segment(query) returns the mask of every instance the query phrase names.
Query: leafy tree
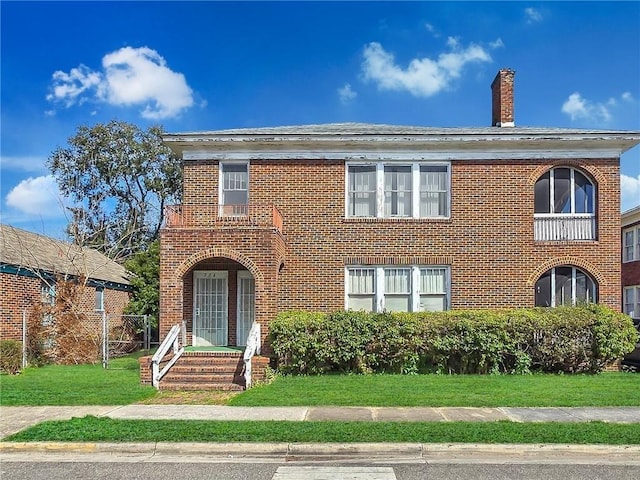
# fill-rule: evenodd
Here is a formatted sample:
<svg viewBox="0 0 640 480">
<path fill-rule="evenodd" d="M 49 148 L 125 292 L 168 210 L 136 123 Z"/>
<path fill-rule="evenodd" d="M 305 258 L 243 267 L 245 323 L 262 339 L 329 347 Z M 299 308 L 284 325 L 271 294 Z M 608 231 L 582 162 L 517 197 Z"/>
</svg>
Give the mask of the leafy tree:
<svg viewBox="0 0 640 480">
<path fill-rule="evenodd" d="M 133 274 L 131 281 L 133 288 L 132 299 L 125 309 L 125 313 L 140 315 L 148 315 L 152 326 L 156 327 L 158 323 L 159 313 L 159 273 L 160 251 L 159 240 L 155 240 L 149 246 L 147 250 L 138 252 L 125 262 L 125 266 L 129 272 Z"/>
<path fill-rule="evenodd" d="M 97 124 L 92 127 L 80 126 L 75 135 L 68 139 L 68 146 L 64 148 L 59 147 L 49 156 L 48 165 L 57 182 L 62 194 L 74 202 L 74 206 L 69 208 L 71 216 L 67 231 L 77 244 L 96 248 L 115 260 L 126 259 L 136 252 L 143 249 L 157 238 L 162 221 L 162 213 L 166 204 L 181 201 L 182 167 L 180 158 L 162 143 L 161 137 L 164 132 L 161 126 L 153 126 L 144 131 L 134 125 L 125 122 L 113 120 L 106 124 Z"/>
</svg>

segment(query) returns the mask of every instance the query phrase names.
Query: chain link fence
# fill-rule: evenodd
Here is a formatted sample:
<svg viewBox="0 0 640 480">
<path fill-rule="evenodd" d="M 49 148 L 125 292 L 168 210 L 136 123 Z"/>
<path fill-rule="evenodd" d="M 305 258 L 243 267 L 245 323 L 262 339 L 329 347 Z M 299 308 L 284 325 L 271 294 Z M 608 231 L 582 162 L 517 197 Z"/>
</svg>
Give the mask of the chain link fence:
<svg viewBox="0 0 640 480">
<path fill-rule="evenodd" d="M 56 363 L 76 364 L 83 363 L 102 362 L 103 368 L 109 368 L 109 360 L 140 350 L 149 350 L 159 344 L 154 338 L 157 334 L 147 315 L 116 315 L 98 311 L 84 312 L 74 312 L 72 325 L 66 319 L 58 319 L 50 314 L 37 315 L 37 319 L 25 309 L 22 314 L 22 342 L 23 350 L 22 361 L 23 367 L 43 359 Z"/>
</svg>

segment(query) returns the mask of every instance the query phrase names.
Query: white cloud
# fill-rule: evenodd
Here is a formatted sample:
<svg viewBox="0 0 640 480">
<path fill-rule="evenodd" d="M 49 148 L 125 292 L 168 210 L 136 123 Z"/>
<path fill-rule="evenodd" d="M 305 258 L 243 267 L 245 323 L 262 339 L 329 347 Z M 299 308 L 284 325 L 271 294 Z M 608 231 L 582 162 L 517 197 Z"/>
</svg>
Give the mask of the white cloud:
<svg viewBox="0 0 640 480">
<path fill-rule="evenodd" d="M 527 23 L 534 23 L 541 22 L 543 19 L 542 15 L 539 10 L 536 9 L 531 7 L 527 7 L 524 11 L 527 18 Z"/>
<path fill-rule="evenodd" d="M 587 120 L 595 122 L 603 121 L 607 122 L 611 119 L 611 115 L 606 105 L 602 103 L 598 103 L 590 101 L 582 97 L 579 92 L 574 92 L 567 99 L 562 106 L 561 111 L 569 116 L 573 120 Z"/>
<path fill-rule="evenodd" d="M 96 87 L 100 84 L 102 79 L 100 73 L 92 71 L 83 64 L 71 69 L 69 73 L 58 71 L 54 72 L 51 89 L 51 93 L 46 96 L 47 100 L 52 101 L 60 101 L 67 107 L 71 106 L 78 102 L 86 101 L 86 97 L 81 96 L 86 91 Z"/>
<path fill-rule="evenodd" d="M 505 45 L 501 38 L 498 38 L 494 41 L 489 43 L 490 48 L 494 49 L 499 48 L 504 48 L 505 46 Z"/>
<path fill-rule="evenodd" d="M 380 90 L 409 91 L 413 96 L 424 97 L 433 95 L 447 88 L 453 80 L 459 78 L 464 67 L 470 63 L 485 62 L 491 62 L 491 56 L 480 46 L 471 44 L 465 48 L 461 48 L 459 40 L 450 36 L 447 41 L 449 51 L 438 55 L 437 59 L 423 58 L 412 59 L 406 69 L 397 65 L 393 55 L 384 50 L 380 43 L 372 42 L 365 46 L 363 54 L 364 58 L 362 66 L 364 79 L 374 81 Z"/>
<path fill-rule="evenodd" d="M 0 161 L 3 170 L 30 172 L 42 172 L 46 171 L 45 158 L 37 156 L 1 156 Z"/>
<path fill-rule="evenodd" d="M 561 111 L 569 116 L 572 121 L 581 120 L 585 120 L 593 123 L 604 122 L 608 122 L 613 119 L 612 110 L 623 108 L 627 108 L 623 104 L 634 104 L 635 100 L 630 92 L 624 92 L 618 98 L 612 97 L 603 102 L 592 101 L 582 97 L 579 92 L 575 92 L 568 97 L 561 107 Z"/>
<path fill-rule="evenodd" d="M 63 104 L 66 108 L 89 100 L 102 101 L 115 106 L 142 106 L 141 115 L 145 118 L 155 120 L 174 117 L 193 105 L 193 91 L 188 85 L 183 74 L 171 70 L 163 57 L 154 50 L 147 47 L 136 48 L 126 47 L 107 54 L 102 59 L 103 72 L 94 71 L 83 65 L 73 69 L 68 73 L 55 71 L 47 99 L 52 102 Z"/>
<path fill-rule="evenodd" d="M 26 214 L 37 215 L 43 217 L 57 217 L 63 215 L 61 196 L 54 178 L 51 174 L 50 176 L 30 177 L 22 181 L 7 194 L 6 199 L 6 204 Z"/>
<path fill-rule="evenodd" d="M 620 179 L 621 183 L 621 210 L 624 211 L 640 205 L 640 174 L 636 177 L 632 177 L 621 173 Z"/>
<path fill-rule="evenodd" d="M 428 32 L 429 32 L 436 38 L 440 37 L 440 35 L 436 29 L 433 25 L 429 23 L 425 23 L 425 27 Z"/>
<path fill-rule="evenodd" d="M 345 85 L 337 90 L 341 103 L 346 104 L 353 100 L 357 97 L 357 92 L 353 91 L 351 86 L 348 82 Z"/>
</svg>

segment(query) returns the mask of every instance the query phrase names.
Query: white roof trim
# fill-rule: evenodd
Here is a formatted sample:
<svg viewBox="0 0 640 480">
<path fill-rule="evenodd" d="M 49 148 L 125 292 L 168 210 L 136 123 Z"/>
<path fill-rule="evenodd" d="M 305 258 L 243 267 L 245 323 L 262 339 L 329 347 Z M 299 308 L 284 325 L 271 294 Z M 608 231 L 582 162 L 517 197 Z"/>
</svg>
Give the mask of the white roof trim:
<svg viewBox="0 0 640 480">
<path fill-rule="evenodd" d="M 560 159 L 583 158 L 587 159 L 610 158 L 619 158 L 621 153 L 619 149 L 552 150 L 526 150 L 485 150 L 471 151 L 467 150 L 453 151 L 390 151 L 386 152 L 328 151 L 295 150 L 249 151 L 230 151 L 210 150 L 184 151 L 183 156 L 184 161 L 195 160 L 216 160 L 237 161 L 260 160 L 332 160 L 355 161 L 373 161 L 396 160 L 400 161 L 439 160 L 491 160 L 540 159 L 555 158 Z"/>
</svg>

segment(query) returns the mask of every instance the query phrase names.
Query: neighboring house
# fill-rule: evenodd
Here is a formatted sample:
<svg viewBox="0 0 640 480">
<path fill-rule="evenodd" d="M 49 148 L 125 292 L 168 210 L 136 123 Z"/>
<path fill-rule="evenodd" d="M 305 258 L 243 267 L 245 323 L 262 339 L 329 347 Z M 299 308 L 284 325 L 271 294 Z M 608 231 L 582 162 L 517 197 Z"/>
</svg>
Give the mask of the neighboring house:
<svg viewBox="0 0 640 480">
<path fill-rule="evenodd" d="M 622 302 L 623 312 L 628 314 L 635 320 L 640 323 L 640 205 L 635 207 L 622 213 L 621 218 L 622 240 Z"/>
<path fill-rule="evenodd" d="M 621 218 L 622 240 L 622 275 L 621 279 L 622 291 L 622 306 L 623 312 L 631 316 L 636 327 L 640 333 L 640 205 L 635 207 L 622 213 Z M 635 349 L 623 358 L 622 364 L 636 369 L 640 369 L 640 340 Z"/>
<path fill-rule="evenodd" d="M 620 154 L 640 143 L 640 132 L 514 127 L 513 70 L 501 70 L 492 84 L 492 127 L 471 128 L 436 128 L 362 124 L 336 124 L 228 130 L 165 135 L 164 142 L 184 158 L 184 204 L 168 208 L 161 236 L 160 337 L 176 324 L 186 323 L 187 345 L 242 346 L 253 321 L 261 322 L 263 339 L 270 323 L 279 311 L 296 309 L 328 311 L 350 309 L 411 311 L 428 310 L 552 306 L 584 301 L 599 302 L 620 311 Z"/>
<path fill-rule="evenodd" d="M 130 298 L 131 286 L 124 268 L 96 250 L 85 248 L 6 225 L 0 225 L 0 339 L 11 339 L 22 340 L 23 312 L 28 313 L 37 304 L 54 304 L 56 295 L 56 281 L 63 279 L 75 281 L 81 279 L 85 284 L 77 310 L 84 313 L 93 312 L 121 315 Z"/>
</svg>

